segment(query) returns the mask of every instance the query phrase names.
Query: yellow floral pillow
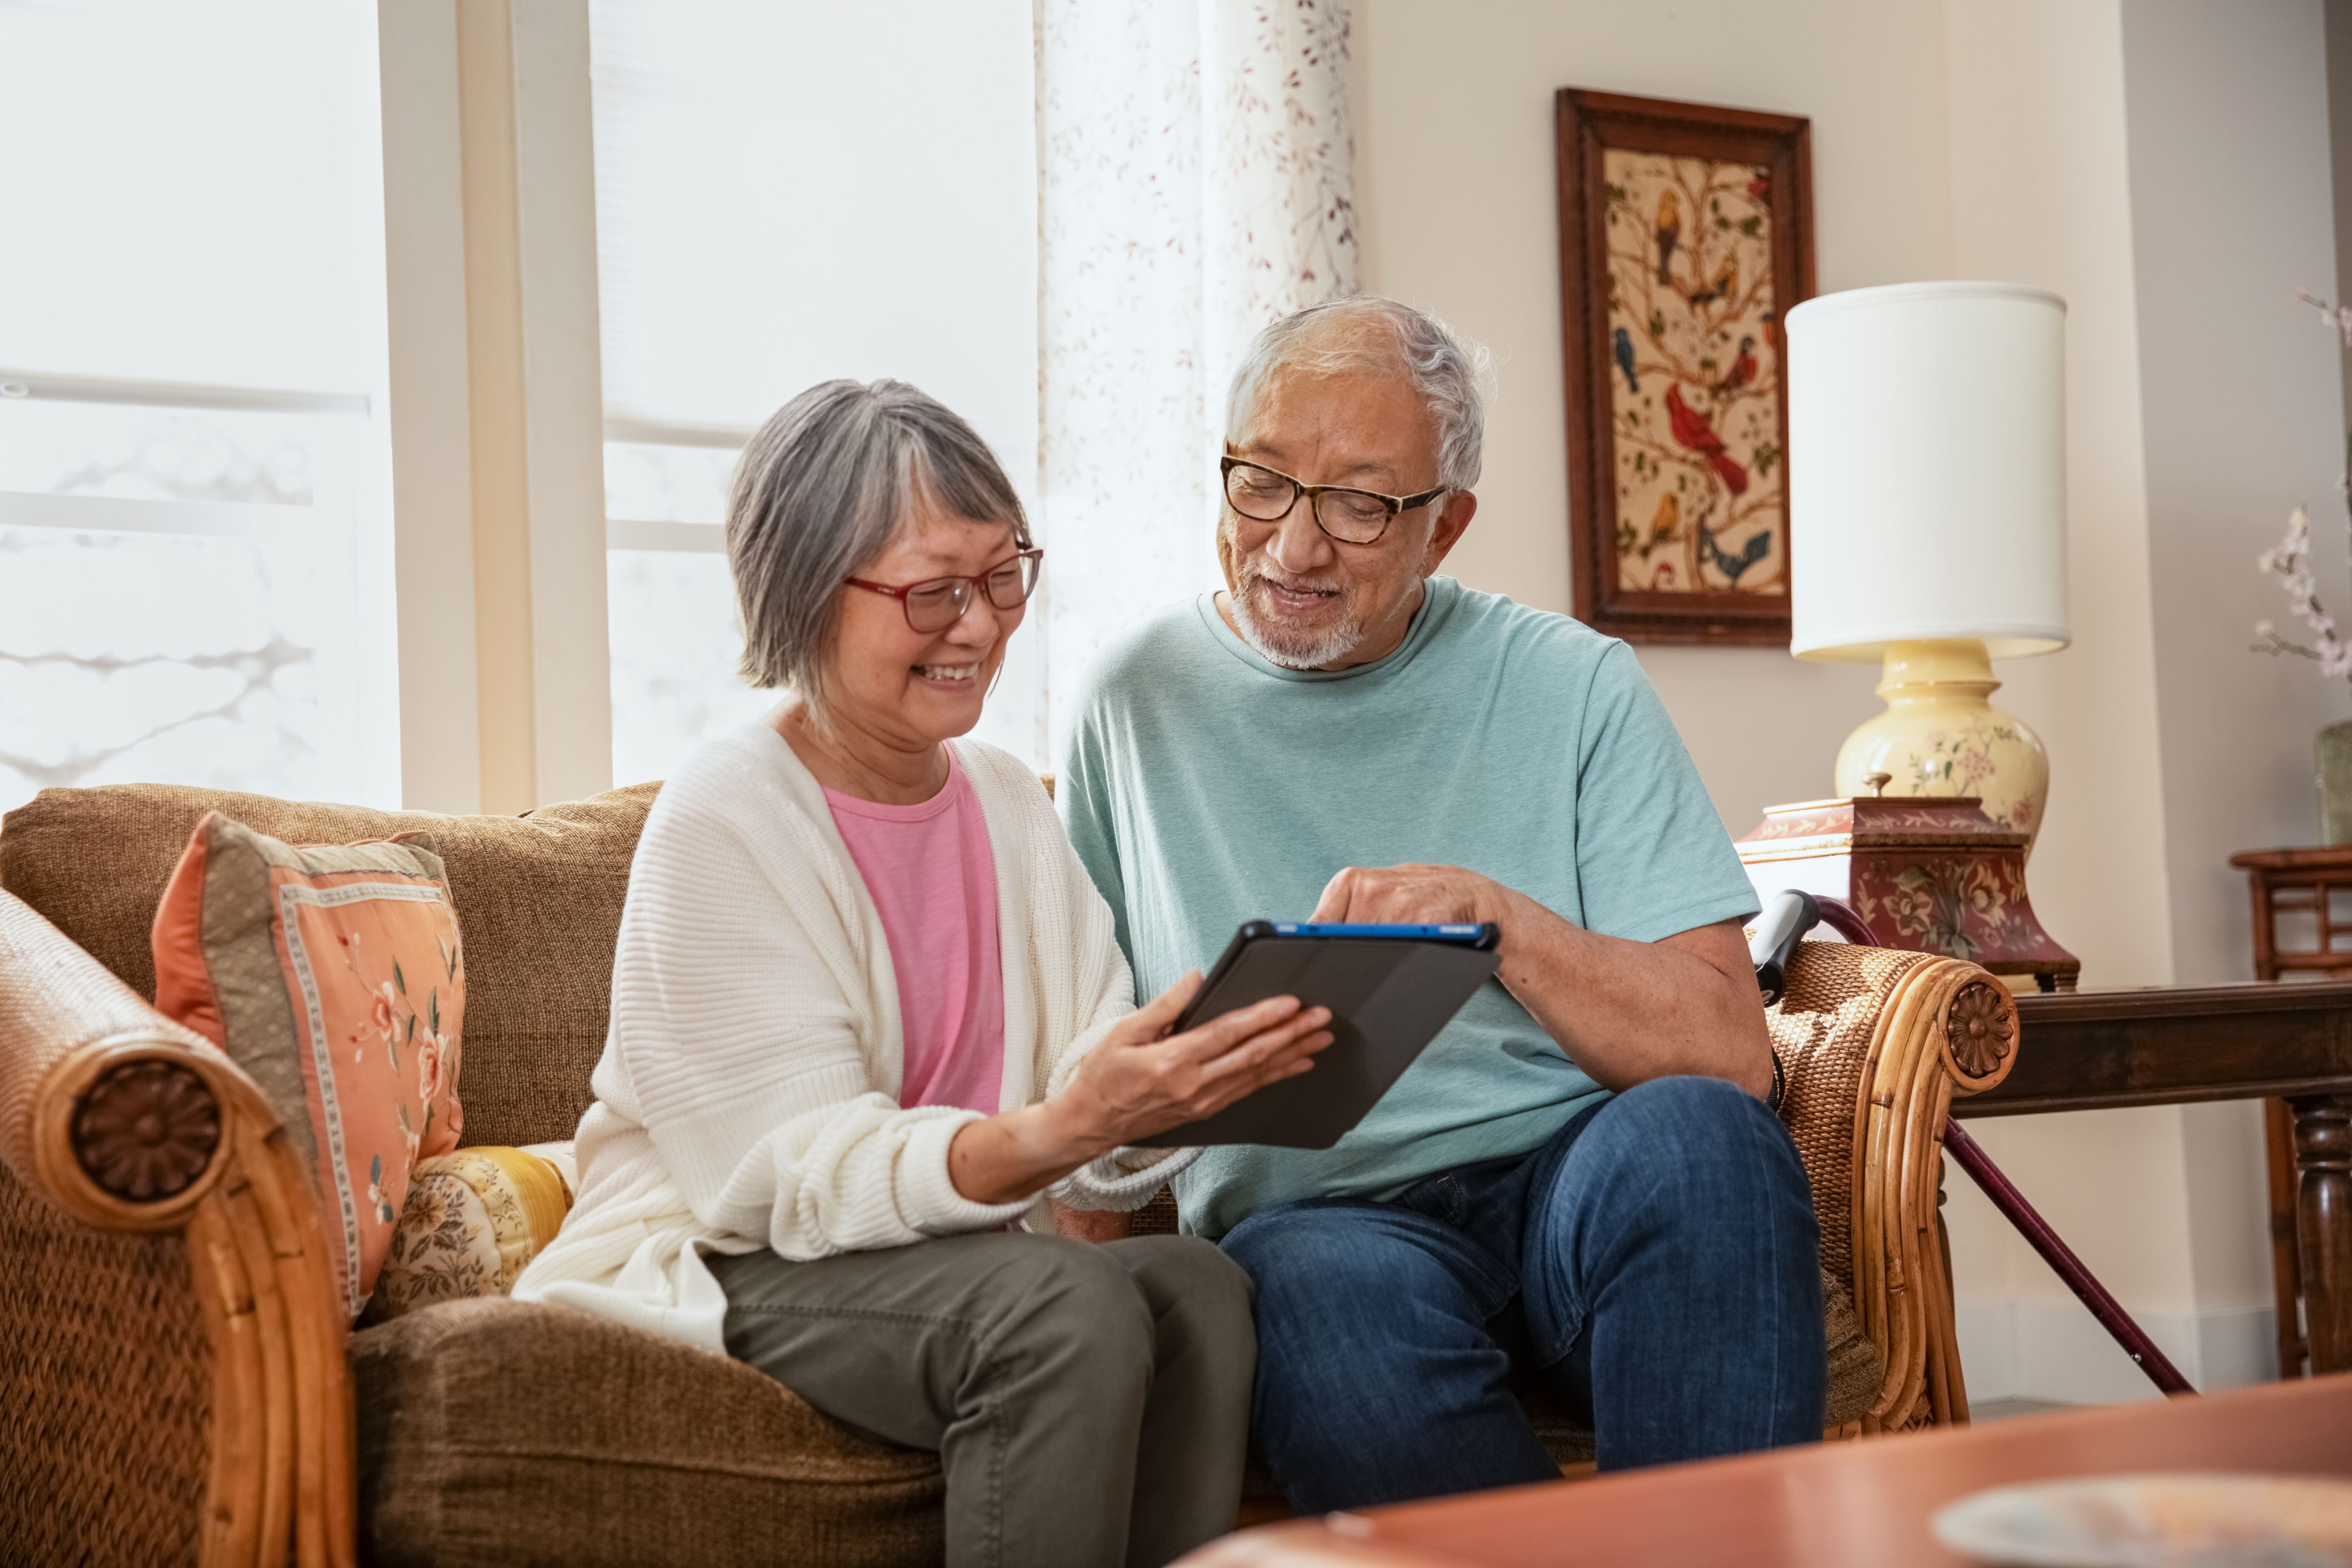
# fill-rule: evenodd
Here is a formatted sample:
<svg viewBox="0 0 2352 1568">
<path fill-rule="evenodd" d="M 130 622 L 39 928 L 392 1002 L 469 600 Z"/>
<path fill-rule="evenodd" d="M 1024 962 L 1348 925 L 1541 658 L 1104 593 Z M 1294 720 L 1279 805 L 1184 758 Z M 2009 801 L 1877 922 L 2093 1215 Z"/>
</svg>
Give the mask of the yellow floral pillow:
<svg viewBox="0 0 2352 1568">
<path fill-rule="evenodd" d="M 478 1146 L 419 1161 L 411 1172 L 406 1200 L 388 1248 L 366 1318 L 380 1322 L 444 1301 L 506 1294 L 529 1262 L 553 1239 L 572 1200 L 567 1172 L 569 1145 L 541 1145 L 535 1150 Z"/>
</svg>

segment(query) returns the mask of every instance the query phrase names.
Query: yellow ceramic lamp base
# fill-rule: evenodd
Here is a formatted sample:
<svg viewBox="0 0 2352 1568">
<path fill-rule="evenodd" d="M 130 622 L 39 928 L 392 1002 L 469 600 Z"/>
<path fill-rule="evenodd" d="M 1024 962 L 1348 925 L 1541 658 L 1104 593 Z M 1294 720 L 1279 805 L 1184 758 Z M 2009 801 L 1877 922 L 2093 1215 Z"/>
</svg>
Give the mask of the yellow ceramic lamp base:
<svg viewBox="0 0 2352 1568">
<path fill-rule="evenodd" d="M 1873 775 L 1888 775 L 1883 792 L 1890 796 L 1979 797 L 1984 814 L 2017 831 L 2038 835 L 2048 794 L 2048 757 L 2040 737 L 2020 720 L 1990 706 L 1987 698 L 1999 685 L 1981 640 L 1902 641 L 1887 644 L 1882 682 L 1876 689 L 1888 709 L 1856 728 L 1840 749 L 1833 789 L 1841 798 L 1876 794 Z"/>
</svg>

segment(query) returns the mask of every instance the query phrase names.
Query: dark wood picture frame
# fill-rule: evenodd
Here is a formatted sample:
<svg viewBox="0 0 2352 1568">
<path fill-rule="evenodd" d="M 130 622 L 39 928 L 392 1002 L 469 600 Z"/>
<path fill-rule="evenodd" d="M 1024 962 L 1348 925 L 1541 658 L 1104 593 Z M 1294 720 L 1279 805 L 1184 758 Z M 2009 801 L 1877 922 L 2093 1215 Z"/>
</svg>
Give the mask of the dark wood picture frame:
<svg viewBox="0 0 2352 1568">
<path fill-rule="evenodd" d="M 1635 643 L 1787 645 L 1790 632 L 1787 539 L 1787 410 L 1778 322 L 1814 290 L 1809 123 L 1804 118 L 1562 88 L 1556 96 L 1556 122 L 1573 607 L 1578 618 L 1606 633 Z M 1611 150 L 1739 163 L 1770 171 L 1762 205 L 1769 214 L 1772 308 L 1770 340 L 1778 426 L 1780 591 L 1641 590 L 1621 583 L 1618 457 L 1612 337 L 1604 157 Z"/>
</svg>

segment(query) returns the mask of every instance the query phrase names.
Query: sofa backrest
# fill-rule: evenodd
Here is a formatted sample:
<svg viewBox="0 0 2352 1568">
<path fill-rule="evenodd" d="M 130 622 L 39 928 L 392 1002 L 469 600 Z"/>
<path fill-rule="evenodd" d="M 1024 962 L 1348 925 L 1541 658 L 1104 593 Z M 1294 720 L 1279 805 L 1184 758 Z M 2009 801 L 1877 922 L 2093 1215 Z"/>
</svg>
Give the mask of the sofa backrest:
<svg viewBox="0 0 2352 1568">
<path fill-rule="evenodd" d="M 444 861 L 464 945 L 467 986 L 460 1089 L 467 1145 L 516 1145 L 572 1137 L 591 1096 L 589 1078 L 604 1045 L 615 944 L 633 852 L 658 784 L 643 784 L 509 818 L 383 811 L 178 786 L 132 785 L 46 790 L 0 821 L 0 885 L 27 903 L 143 996 L 155 994 L 150 928 L 166 882 L 203 814 L 215 809 L 253 830 L 294 844 L 345 843 L 409 832 L 428 832 Z"/>
</svg>

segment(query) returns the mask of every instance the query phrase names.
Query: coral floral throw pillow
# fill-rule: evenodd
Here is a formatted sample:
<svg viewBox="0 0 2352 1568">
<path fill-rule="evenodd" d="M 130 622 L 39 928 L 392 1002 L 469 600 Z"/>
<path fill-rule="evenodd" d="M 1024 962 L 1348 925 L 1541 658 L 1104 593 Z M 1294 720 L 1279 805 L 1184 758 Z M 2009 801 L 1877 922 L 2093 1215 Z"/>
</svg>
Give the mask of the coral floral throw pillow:
<svg viewBox="0 0 2352 1568">
<path fill-rule="evenodd" d="M 347 846 L 294 848 L 214 812 L 200 821 L 166 890 L 152 927 L 158 1009 L 219 1045 L 261 1087 L 317 1178 L 331 1266 L 356 1317 L 373 1290 L 417 1161 L 454 1150 L 463 1122 L 457 1092 L 465 980 L 458 933 L 440 860 L 423 836 Z"/>
</svg>

